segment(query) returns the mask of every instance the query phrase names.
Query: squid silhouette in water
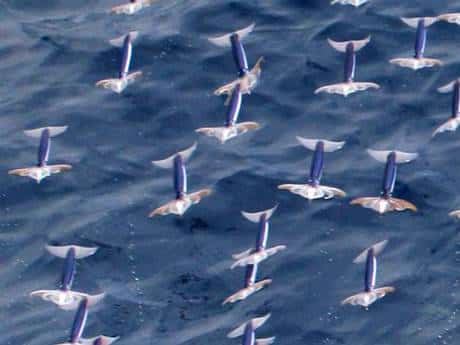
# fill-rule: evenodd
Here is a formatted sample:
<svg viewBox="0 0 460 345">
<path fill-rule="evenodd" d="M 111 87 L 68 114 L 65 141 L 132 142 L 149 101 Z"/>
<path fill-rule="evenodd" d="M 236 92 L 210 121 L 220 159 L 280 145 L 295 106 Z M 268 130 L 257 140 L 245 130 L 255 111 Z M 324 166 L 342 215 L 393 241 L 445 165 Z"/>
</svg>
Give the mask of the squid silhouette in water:
<svg viewBox="0 0 460 345">
<path fill-rule="evenodd" d="M 438 92 L 443 93 L 452 92 L 452 110 L 450 118 L 445 122 L 438 127 L 436 129 L 433 133 L 433 137 L 440 133 L 447 131 L 456 131 L 460 123 L 460 119 L 459 115 L 460 111 L 460 79 L 457 79 L 444 86 L 438 88 Z"/>
<path fill-rule="evenodd" d="M 230 103 L 227 109 L 226 117 L 224 126 L 214 127 L 204 127 L 196 129 L 196 132 L 209 136 L 217 138 L 222 144 L 228 140 L 234 138 L 247 132 L 250 130 L 254 130 L 260 128 L 260 125 L 256 122 L 244 122 L 238 123 L 238 119 L 241 107 L 242 101 L 242 94 L 240 90 L 240 85 L 236 85 L 232 92 L 230 99 Z"/>
<path fill-rule="evenodd" d="M 356 53 L 370 42 L 370 36 L 362 40 L 355 40 L 339 42 L 328 39 L 329 44 L 335 49 L 340 52 L 345 52 L 344 73 L 344 81 L 340 83 L 336 83 L 329 85 L 323 86 L 315 90 L 315 94 L 325 92 L 331 94 L 339 94 L 346 97 L 350 94 L 360 91 L 363 91 L 369 89 L 377 89 L 380 87 L 378 84 L 370 82 L 358 82 L 354 80 L 356 67 Z"/>
<path fill-rule="evenodd" d="M 127 86 L 131 84 L 142 75 L 141 71 L 130 72 L 130 66 L 132 58 L 132 52 L 133 48 L 132 43 L 138 36 L 138 31 L 131 31 L 126 35 L 110 40 L 110 43 L 114 46 L 118 47 L 122 47 L 122 61 L 119 72 L 118 77 L 114 78 L 104 79 L 97 82 L 95 86 L 101 87 L 112 90 L 117 93 L 121 93 Z"/>
<path fill-rule="evenodd" d="M 365 262 L 364 291 L 349 297 L 343 300 L 342 304 L 360 305 L 366 308 L 377 300 L 383 297 L 387 294 L 395 291 L 395 288 L 391 286 L 376 288 L 377 260 L 377 255 L 384 249 L 388 242 L 386 239 L 368 248 L 361 253 L 354 259 L 353 263 L 361 263 Z"/>
<path fill-rule="evenodd" d="M 351 204 L 357 204 L 367 208 L 373 209 L 381 214 L 391 211 L 402 211 L 408 209 L 413 211 L 417 210 L 416 206 L 410 202 L 402 199 L 396 198 L 392 196 L 396 180 L 397 172 L 397 164 L 410 162 L 419 155 L 416 153 L 408 153 L 400 151 L 381 151 L 368 149 L 367 152 L 378 161 L 385 163 L 385 167 L 383 179 L 381 195 L 378 197 L 363 197 L 357 198 L 351 201 Z"/>
<path fill-rule="evenodd" d="M 73 245 L 63 246 L 51 246 L 49 245 L 45 247 L 49 253 L 58 257 L 66 259 L 65 261 L 61 277 L 60 288 L 56 290 L 40 290 L 34 291 L 29 295 L 34 296 L 38 296 L 45 300 L 53 303 L 65 310 L 72 310 L 76 308 L 81 300 L 86 299 L 89 305 L 97 304 L 106 294 L 91 295 L 71 290 L 75 274 L 76 260 L 93 255 L 97 251 L 98 247 L 85 247 Z"/>
<path fill-rule="evenodd" d="M 414 49 L 414 56 L 410 58 L 397 58 L 390 60 L 390 63 L 409 68 L 416 70 L 427 67 L 430 67 L 442 65 L 442 61 L 437 59 L 429 58 L 424 57 L 424 53 L 426 44 L 427 36 L 427 28 L 439 20 L 437 17 L 426 17 L 404 18 L 404 17 L 400 19 L 409 26 L 417 29 L 416 33 Z"/>
<path fill-rule="evenodd" d="M 240 267 L 248 265 L 254 265 L 263 261 L 281 251 L 287 248 L 286 246 L 280 245 L 269 248 L 267 248 L 269 229 L 269 220 L 279 205 L 273 206 L 273 208 L 253 213 L 242 211 L 242 215 L 251 222 L 258 223 L 259 229 L 255 248 L 251 248 L 242 252 L 232 256 L 236 261 L 232 264 L 231 268 Z"/>
<path fill-rule="evenodd" d="M 239 85 L 242 94 L 250 94 L 257 84 L 261 73 L 261 64 L 263 61 L 263 57 L 259 58 L 254 66 L 250 70 L 249 68 L 245 51 L 241 41 L 254 30 L 255 25 L 254 23 L 244 28 L 231 33 L 225 34 L 221 36 L 209 38 L 208 40 L 215 45 L 222 47 L 226 47 L 231 46 L 234 60 L 238 71 L 238 78 L 231 82 L 220 87 L 214 91 L 215 95 L 231 94 L 236 86 Z"/>
<path fill-rule="evenodd" d="M 308 139 L 300 137 L 297 137 L 298 141 L 306 148 L 315 151 L 311 162 L 309 178 L 307 184 L 283 184 L 278 186 L 278 189 L 288 190 L 292 193 L 299 195 L 307 199 L 312 200 L 321 198 L 330 199 L 336 196 L 344 196 L 347 194 L 342 190 L 336 187 L 326 186 L 320 184 L 323 170 L 324 152 L 333 152 L 342 148 L 345 143 L 344 141 L 338 142 L 321 139 Z"/>
<path fill-rule="evenodd" d="M 58 127 L 46 127 L 23 131 L 27 136 L 40 139 L 38 151 L 38 161 L 36 166 L 11 170 L 7 173 L 14 175 L 29 177 L 35 180 L 38 184 L 46 177 L 71 169 L 71 165 L 63 164 L 58 164 L 48 165 L 51 143 L 51 138 L 60 134 L 67 130 L 67 126 L 60 126 Z"/>
<path fill-rule="evenodd" d="M 174 190 L 176 194 L 176 198 L 162 206 L 153 210 L 149 215 L 150 218 L 158 215 L 163 215 L 174 214 L 182 216 L 192 205 L 200 202 L 202 198 L 211 194 L 212 190 L 207 188 L 191 193 L 187 193 L 187 175 L 185 165 L 185 163 L 190 157 L 197 147 L 195 142 L 191 147 L 187 149 L 174 154 L 166 159 L 151 162 L 155 165 L 162 168 L 173 168 L 174 186 Z"/>
</svg>

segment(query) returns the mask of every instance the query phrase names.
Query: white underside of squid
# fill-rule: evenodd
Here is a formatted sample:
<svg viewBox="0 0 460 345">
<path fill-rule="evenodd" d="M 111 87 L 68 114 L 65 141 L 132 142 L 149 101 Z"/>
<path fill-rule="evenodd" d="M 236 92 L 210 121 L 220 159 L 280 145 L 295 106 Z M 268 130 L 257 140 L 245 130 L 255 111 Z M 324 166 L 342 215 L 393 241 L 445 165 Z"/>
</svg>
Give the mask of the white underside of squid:
<svg viewBox="0 0 460 345">
<path fill-rule="evenodd" d="M 257 86 L 260 76 L 261 72 L 261 68 L 260 66 L 263 60 L 262 56 L 256 63 L 253 68 L 249 71 L 243 76 L 231 82 L 220 87 L 214 91 L 214 95 L 221 95 L 225 94 L 230 95 L 237 84 L 241 85 L 240 86 L 240 92 L 243 94 L 250 94 L 253 89 Z"/>
<path fill-rule="evenodd" d="M 255 250 L 254 248 L 250 248 L 240 253 L 234 254 L 233 253 L 232 257 L 234 260 L 238 260 L 248 256 L 255 252 Z"/>
<path fill-rule="evenodd" d="M 417 209 L 415 205 L 405 200 L 392 197 L 391 198 L 379 197 L 361 197 L 363 198 L 358 198 L 351 201 L 351 204 L 358 204 L 362 206 L 373 210 L 381 214 L 392 211 L 403 211 L 407 209 L 411 210 L 415 212 Z"/>
<path fill-rule="evenodd" d="M 231 269 L 237 267 L 243 267 L 249 265 L 255 265 L 261 262 L 283 250 L 286 249 L 286 245 L 280 245 L 270 248 L 258 251 L 250 251 L 252 250 L 247 251 L 242 255 L 237 253 L 238 259 L 232 264 Z"/>
<path fill-rule="evenodd" d="M 449 214 L 449 216 L 459 219 L 460 219 L 460 210 L 454 210 L 455 211 L 451 211 Z"/>
<path fill-rule="evenodd" d="M 338 94 L 346 97 L 351 94 L 359 91 L 363 91 L 369 89 L 379 89 L 380 87 L 378 84 L 370 82 L 341 82 L 343 83 L 338 83 L 324 86 L 319 88 L 315 90 L 315 94 L 321 93 L 323 92 L 331 94 Z"/>
<path fill-rule="evenodd" d="M 88 339 L 80 338 L 77 342 L 73 343 L 68 342 L 55 344 L 56 345 L 90 345 L 94 342 L 93 341 L 92 339 Z"/>
<path fill-rule="evenodd" d="M 223 301 L 225 302 L 221 303 L 224 305 L 228 303 L 234 303 L 238 301 L 246 299 L 248 297 L 258 291 L 262 289 L 267 285 L 271 284 L 272 280 L 270 279 L 267 279 L 260 281 L 246 288 L 244 288 L 233 294 Z"/>
<path fill-rule="evenodd" d="M 221 143 L 224 143 L 230 139 L 234 138 L 245 133 L 250 130 L 258 129 L 261 126 L 255 122 L 243 122 L 231 126 L 213 127 L 205 127 L 197 129 L 196 132 L 201 133 L 208 136 L 217 138 Z"/>
<path fill-rule="evenodd" d="M 258 76 L 249 73 L 244 76 L 233 81 L 220 87 L 214 91 L 215 96 L 216 95 L 231 94 L 232 90 L 239 84 L 240 88 L 242 94 L 250 94 L 251 92 L 256 86 L 258 82 Z"/>
<path fill-rule="evenodd" d="M 120 93 L 128 86 L 132 84 L 137 79 L 141 76 L 142 76 L 142 72 L 141 71 L 137 71 L 127 75 L 125 78 L 113 78 L 101 80 L 96 83 L 96 86 L 101 87 L 112 90 L 113 91 L 119 94 Z"/>
<path fill-rule="evenodd" d="M 270 345 L 274 343 L 276 338 L 277 337 L 272 337 L 268 338 L 256 338 L 255 341 L 255 345 Z"/>
<path fill-rule="evenodd" d="M 342 301 L 341 304 L 345 304 L 358 305 L 365 307 L 367 307 L 379 299 L 384 297 L 388 293 L 394 292 L 396 288 L 392 287 L 384 287 L 376 289 L 369 292 L 362 292 L 355 295 L 349 297 Z"/>
<path fill-rule="evenodd" d="M 446 21 L 450 23 L 460 25 L 460 13 L 446 13 L 448 14 L 443 14 L 438 16 L 438 19 Z"/>
<path fill-rule="evenodd" d="M 204 189 L 190 194 L 185 195 L 180 199 L 175 199 L 160 207 L 153 210 L 149 215 L 149 217 L 153 217 L 157 215 L 164 215 L 173 214 L 181 216 L 193 205 L 199 203 L 203 197 L 207 196 L 211 194 L 211 189 Z"/>
<path fill-rule="evenodd" d="M 121 337 L 111 337 L 102 335 L 98 335 L 100 336 L 89 338 L 82 338 L 80 337 L 77 342 L 73 344 L 68 342 L 64 343 L 56 344 L 57 345 L 92 345 L 98 339 L 100 339 L 100 344 L 103 345 L 109 345 L 111 344 L 120 338 Z"/>
<path fill-rule="evenodd" d="M 433 133 L 433 137 L 438 134 L 447 131 L 456 131 L 458 127 L 460 124 L 460 118 L 458 117 L 454 117 L 456 118 L 451 118 L 436 129 Z"/>
<path fill-rule="evenodd" d="M 441 60 L 429 58 L 396 58 L 391 60 L 390 59 L 390 63 L 404 67 L 410 68 L 414 70 L 422 69 L 423 68 L 436 66 L 440 66 L 443 64 Z"/>
<path fill-rule="evenodd" d="M 55 304 L 60 308 L 64 310 L 73 310 L 77 308 L 81 300 L 85 298 L 88 300 L 88 305 L 93 305 L 97 303 L 104 298 L 105 294 L 91 295 L 84 293 L 68 290 L 67 291 L 61 290 L 38 290 L 33 292 L 29 295 L 41 297 L 43 300 L 51 302 Z"/>
<path fill-rule="evenodd" d="M 331 3 L 331 5 L 337 4 L 346 5 L 351 5 L 357 7 L 358 7 L 370 1 L 368 0 L 332 0 Z"/>
<path fill-rule="evenodd" d="M 344 196 L 347 194 L 342 190 L 334 187 L 319 185 L 314 186 L 309 184 L 283 184 L 278 186 L 278 190 L 279 189 L 287 190 L 294 194 L 300 195 L 304 198 L 311 200 L 323 198 L 324 199 L 330 199 L 336 196 Z"/>
<path fill-rule="evenodd" d="M 134 14 L 138 12 L 142 9 L 151 5 L 149 4 L 155 0 L 141 0 L 133 3 L 128 3 L 112 7 L 111 12 L 117 14 L 125 14 L 130 15 Z"/>
<path fill-rule="evenodd" d="M 94 343 L 98 338 L 100 341 L 99 345 L 109 345 L 116 341 L 120 338 L 119 336 L 113 337 L 106 336 L 102 335 L 98 335 L 100 336 L 89 338 L 80 338 L 85 344 L 85 345 L 89 343 L 90 344 L 94 344 Z"/>
<path fill-rule="evenodd" d="M 11 175 L 16 175 L 25 177 L 29 177 L 35 180 L 39 183 L 45 178 L 63 171 L 71 169 L 71 165 L 61 164 L 53 165 L 37 166 L 25 168 L 11 170 L 7 173 Z"/>
</svg>

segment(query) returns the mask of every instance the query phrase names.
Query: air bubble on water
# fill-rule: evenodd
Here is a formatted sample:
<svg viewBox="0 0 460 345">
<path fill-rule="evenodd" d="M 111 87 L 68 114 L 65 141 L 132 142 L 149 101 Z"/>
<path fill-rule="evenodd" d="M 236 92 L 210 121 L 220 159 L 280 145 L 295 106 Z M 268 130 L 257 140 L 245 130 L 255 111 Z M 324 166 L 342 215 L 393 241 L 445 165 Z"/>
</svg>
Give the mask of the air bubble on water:
<svg viewBox="0 0 460 345">
<path fill-rule="evenodd" d="M 130 264 L 130 270 L 131 276 L 134 281 L 135 291 L 136 296 L 139 301 L 137 304 L 138 314 L 138 318 L 140 324 L 144 323 L 144 313 L 142 301 L 144 295 L 140 283 L 140 279 L 137 273 L 137 266 L 135 252 L 136 254 L 136 246 L 134 242 L 135 236 L 134 226 L 132 223 L 128 223 L 129 227 L 131 228 L 129 232 L 129 238 L 127 248 L 129 252 L 128 257 Z"/>
<path fill-rule="evenodd" d="M 456 316 L 458 309 L 454 309 L 456 310 L 452 311 L 447 320 L 447 322 L 449 325 L 449 327 L 444 327 L 441 332 L 437 337 L 438 339 L 442 341 L 442 344 L 447 344 L 448 340 L 452 340 L 452 337 L 451 332 L 455 330 L 455 326 Z"/>
</svg>

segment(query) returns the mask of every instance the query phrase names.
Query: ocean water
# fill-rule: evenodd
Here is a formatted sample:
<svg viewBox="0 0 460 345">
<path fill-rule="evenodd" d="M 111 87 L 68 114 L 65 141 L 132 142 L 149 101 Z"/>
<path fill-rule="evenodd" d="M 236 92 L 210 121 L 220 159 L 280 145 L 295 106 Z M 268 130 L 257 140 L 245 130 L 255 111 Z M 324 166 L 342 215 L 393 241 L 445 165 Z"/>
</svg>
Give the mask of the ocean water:
<svg viewBox="0 0 460 345">
<path fill-rule="evenodd" d="M 79 262 L 74 289 L 91 293 L 107 292 L 105 300 L 90 311 L 85 336 L 120 335 L 119 344 L 236 344 L 242 340 L 225 338 L 228 331 L 248 318 L 271 312 L 273 317 L 256 333 L 260 337 L 277 336 L 276 344 L 456 344 L 460 330 L 458 222 L 448 216 L 448 212 L 459 207 L 460 156 L 459 133 L 443 134 L 431 140 L 432 130 L 450 115 L 451 95 L 436 93 L 436 88 L 459 76 L 459 26 L 439 22 L 429 28 L 426 56 L 444 60 L 444 67 L 414 71 L 388 64 L 390 58 L 412 55 L 415 30 L 400 22 L 399 17 L 433 15 L 460 10 L 454 0 L 421 1 L 373 0 L 361 8 L 328 4 L 328 0 L 267 0 L 261 1 L 195 0 L 161 0 L 134 16 L 111 16 L 106 10 L 120 2 L 113 0 L 1 0 L 0 5 L 0 75 L 1 133 L 0 232 L 1 344 L 54 344 L 66 341 L 75 313 L 58 310 L 55 306 L 28 295 L 32 290 L 56 288 L 63 262 L 44 252 L 45 243 L 99 246 L 97 254 Z M 244 97 L 240 120 L 261 122 L 262 128 L 221 145 L 211 138 L 197 136 L 195 128 L 222 123 L 225 113 L 223 99 L 213 95 L 211 90 L 236 77 L 230 50 L 210 45 L 205 38 L 246 26 L 255 21 L 256 29 L 244 42 L 251 66 L 260 55 L 266 57 L 259 86 L 251 95 Z M 232 254 L 253 246 L 258 226 L 242 218 L 240 210 L 257 211 L 271 207 L 277 202 L 280 206 L 271 221 L 270 245 L 285 244 L 289 248 L 259 265 L 259 278 L 273 278 L 273 284 L 238 304 L 221 306 L 222 300 L 242 286 L 244 269 L 229 270 Z M 400 166 L 394 195 L 412 201 L 420 211 L 380 215 L 349 203 L 352 197 L 378 195 L 384 167 L 366 154 L 366 148 L 417 151 L 420 155 L 416 161 Z M 173 198 L 171 172 L 152 166 L 151 160 L 161 159 L 192 144 L 196 140 L 199 147 L 187 165 L 190 191 L 211 187 L 215 192 L 181 217 L 147 218 L 149 211 Z M 279 184 L 306 182 L 312 153 L 297 144 L 296 135 L 346 141 L 344 150 L 326 154 L 323 183 L 345 189 L 348 197 L 310 202 L 275 187 Z M 357 80 L 377 82 L 382 88 L 345 97 L 312 93 L 318 87 L 342 79 L 343 55 L 330 48 L 325 39 L 359 39 L 371 34 L 372 42 L 358 54 Z M 53 140 L 50 162 L 72 164 L 73 170 L 48 178 L 38 185 L 29 179 L 8 175 L 6 171 L 35 163 L 37 141 L 24 136 L 21 130 L 50 125 L 70 125 L 67 132 Z M 360 251 L 383 238 L 390 242 L 379 258 L 378 285 L 395 285 L 396 291 L 366 309 L 339 305 L 342 299 L 362 289 L 363 267 L 351 263 Z M 134 45 L 132 70 L 143 70 L 144 76 L 120 95 L 94 87 L 95 81 L 116 75 L 121 58 L 119 50 L 106 41 L 135 28 L 141 35 Z"/>
</svg>

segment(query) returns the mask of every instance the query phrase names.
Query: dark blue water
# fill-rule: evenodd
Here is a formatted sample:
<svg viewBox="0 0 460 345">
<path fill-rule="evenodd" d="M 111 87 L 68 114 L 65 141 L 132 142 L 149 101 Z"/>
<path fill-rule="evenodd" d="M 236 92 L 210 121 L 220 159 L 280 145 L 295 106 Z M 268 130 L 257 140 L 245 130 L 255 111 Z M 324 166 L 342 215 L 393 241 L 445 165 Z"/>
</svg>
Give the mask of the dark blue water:
<svg viewBox="0 0 460 345">
<path fill-rule="evenodd" d="M 437 94 L 436 88 L 457 77 L 460 69 L 459 48 L 460 27 L 440 22 L 429 28 L 426 56 L 442 59 L 446 66 L 413 72 L 387 63 L 390 58 L 412 55 L 415 31 L 399 21 L 400 16 L 435 15 L 460 9 L 454 0 L 419 1 L 374 0 L 359 9 L 346 6 L 330 6 L 327 0 L 222 1 L 218 0 L 161 0 L 136 16 L 112 16 L 106 12 L 117 0 L 80 0 L 68 1 L 0 0 L 0 91 L 1 119 L 0 232 L 1 344 L 39 345 L 65 342 L 74 314 L 29 296 L 30 291 L 56 287 L 63 261 L 44 252 L 45 243 L 100 246 L 97 254 L 79 262 L 75 290 L 108 294 L 103 303 L 91 310 L 85 335 L 120 335 L 119 344 L 236 344 L 241 340 L 225 338 L 228 330 L 251 317 L 271 311 L 273 317 L 257 332 L 260 337 L 277 336 L 277 344 L 456 344 L 460 328 L 458 291 L 458 225 L 447 213 L 460 206 L 457 184 L 460 180 L 459 133 L 442 134 L 432 141 L 431 132 L 450 115 L 450 94 Z M 196 136 L 194 129 L 206 125 L 219 125 L 224 119 L 223 99 L 212 95 L 212 90 L 237 76 L 230 50 L 211 46 L 205 38 L 248 25 L 254 20 L 257 29 L 244 41 L 250 65 L 260 56 L 265 56 L 261 81 L 254 94 L 244 97 L 240 120 L 261 122 L 262 128 L 221 145 L 210 138 Z M 257 226 L 241 218 L 240 210 L 255 211 L 271 207 L 277 202 L 281 204 L 272 219 L 270 244 L 286 244 L 288 249 L 261 264 L 258 276 L 273 278 L 273 284 L 239 304 L 222 307 L 220 302 L 243 285 L 243 269 L 229 270 L 231 255 L 254 244 Z M 420 211 L 381 215 L 348 203 L 352 197 L 378 195 L 384 166 L 367 156 L 365 148 L 419 151 L 419 159 L 400 168 L 395 194 L 416 204 Z M 181 217 L 148 218 L 149 211 L 173 198 L 171 172 L 152 166 L 151 161 L 165 157 L 192 144 L 196 139 L 200 143 L 188 166 L 190 190 L 211 187 L 215 192 Z M 327 154 L 323 183 L 345 189 L 347 198 L 310 202 L 275 187 L 280 183 L 305 183 L 312 154 L 296 143 L 295 135 L 348 141 L 343 151 Z M 357 80 L 378 82 L 382 89 L 352 95 L 346 99 L 339 96 L 313 94 L 315 88 L 341 79 L 343 55 L 330 48 L 325 39 L 359 39 L 371 34 L 372 42 L 358 54 Z M 6 171 L 35 162 L 37 141 L 23 136 L 23 129 L 69 124 L 69 131 L 54 140 L 50 162 L 73 164 L 73 170 L 48 178 L 39 185 L 29 179 L 7 175 Z M 340 305 L 340 300 L 362 289 L 363 267 L 351 264 L 353 257 L 370 244 L 386 238 L 391 240 L 379 259 L 378 285 L 395 285 L 396 291 L 366 309 Z M 115 75 L 121 60 L 120 52 L 106 41 L 133 29 L 142 33 L 134 47 L 133 70 L 141 69 L 145 76 L 120 95 L 94 87 L 95 81 Z"/>
</svg>

